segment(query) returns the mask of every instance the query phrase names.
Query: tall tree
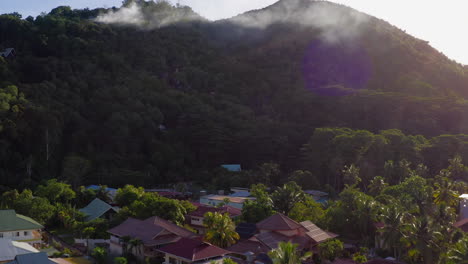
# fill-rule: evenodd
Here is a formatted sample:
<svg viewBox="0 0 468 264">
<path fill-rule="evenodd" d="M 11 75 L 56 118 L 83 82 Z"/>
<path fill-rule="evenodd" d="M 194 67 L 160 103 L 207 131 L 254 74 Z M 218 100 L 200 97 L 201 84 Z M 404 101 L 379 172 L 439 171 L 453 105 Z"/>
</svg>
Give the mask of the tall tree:
<svg viewBox="0 0 468 264">
<path fill-rule="evenodd" d="M 224 248 L 228 247 L 233 244 L 240 239 L 239 234 L 235 230 L 235 226 L 228 213 L 224 214 L 209 212 L 204 215 L 203 224 L 207 230 L 205 235 L 205 239 L 209 242 L 217 246 Z"/>
<path fill-rule="evenodd" d="M 270 251 L 268 254 L 274 264 L 301 264 L 306 260 L 312 257 L 312 252 L 307 252 L 303 254 L 297 249 L 298 245 L 290 242 L 280 242 L 277 248 Z"/>
<path fill-rule="evenodd" d="M 303 202 L 305 199 L 306 195 L 303 191 L 301 187 L 294 182 L 289 182 L 278 188 L 272 193 L 271 197 L 275 208 L 275 209 L 284 214 L 288 215 L 296 203 Z"/>
</svg>

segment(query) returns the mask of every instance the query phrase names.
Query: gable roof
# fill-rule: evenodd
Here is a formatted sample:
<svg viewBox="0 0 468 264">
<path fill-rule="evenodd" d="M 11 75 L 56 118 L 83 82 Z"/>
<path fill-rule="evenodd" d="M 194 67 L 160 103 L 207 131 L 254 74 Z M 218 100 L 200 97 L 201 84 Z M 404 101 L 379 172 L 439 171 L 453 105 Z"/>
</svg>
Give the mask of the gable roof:
<svg viewBox="0 0 468 264">
<path fill-rule="evenodd" d="M 85 221 L 91 221 L 96 219 L 100 217 L 106 213 L 110 210 L 112 210 L 117 213 L 119 209 L 110 205 L 103 201 L 98 198 L 96 198 L 84 208 L 78 210 L 86 215 Z"/>
<path fill-rule="evenodd" d="M 178 236 L 183 237 L 191 237 L 196 235 L 190 231 L 175 224 L 162 218 L 155 216 L 153 216 L 143 221 L 143 222 L 152 224 L 153 225 L 159 226 L 172 233 Z"/>
<path fill-rule="evenodd" d="M 127 236 L 139 239 L 146 245 L 151 246 L 172 243 L 178 240 L 182 237 L 190 237 L 195 235 L 195 234 L 164 219 L 157 217 L 151 217 L 143 221 L 133 218 L 129 218 L 121 224 L 107 231 L 115 236 L 122 237 Z"/>
<path fill-rule="evenodd" d="M 240 254 L 244 254 L 248 252 L 251 252 L 257 255 L 260 253 L 266 253 L 270 251 L 271 249 L 262 243 L 258 241 L 252 240 L 245 240 L 237 243 L 226 249 L 228 250 L 235 253 Z"/>
<path fill-rule="evenodd" d="M 301 228 L 302 226 L 298 223 L 286 216 L 280 213 L 271 216 L 256 224 L 257 228 L 257 229 L 268 230 L 295 230 Z"/>
<path fill-rule="evenodd" d="M 1 239 L 0 240 L 0 262 L 5 261 L 13 260 L 16 256 L 24 254 L 39 252 L 38 250 L 28 244 L 24 242 L 22 242 L 12 241 L 11 239 L 3 238 Z"/>
<path fill-rule="evenodd" d="M 300 223 L 303 227 L 307 230 L 306 235 L 310 238 L 316 243 L 319 243 L 329 239 L 337 237 L 337 235 L 332 233 L 326 232 L 321 229 L 314 224 L 310 221 L 305 221 Z"/>
<path fill-rule="evenodd" d="M 39 253 L 33 253 L 21 255 L 16 256 L 15 260 L 11 262 L 6 263 L 8 264 L 49 264 L 56 263 L 47 258 L 49 257 L 47 255 L 44 251 Z"/>
<path fill-rule="evenodd" d="M 26 216 L 20 215 L 21 214 L 16 214 L 15 210 L 0 210 L 0 231 L 6 231 L 29 230 L 36 230 L 41 229 L 44 227 L 43 226 L 34 220 Z"/>
<path fill-rule="evenodd" d="M 182 238 L 175 243 L 166 246 L 158 250 L 161 252 L 173 255 L 190 261 L 191 262 L 223 256 L 231 252 L 218 247 L 203 241 L 187 238 Z"/>
<path fill-rule="evenodd" d="M 271 249 L 273 249 L 277 248 L 279 243 L 281 242 L 285 242 L 290 240 L 290 238 L 284 235 L 274 232 L 266 232 L 258 234 L 257 233 L 256 237 L 258 240 Z"/>
</svg>

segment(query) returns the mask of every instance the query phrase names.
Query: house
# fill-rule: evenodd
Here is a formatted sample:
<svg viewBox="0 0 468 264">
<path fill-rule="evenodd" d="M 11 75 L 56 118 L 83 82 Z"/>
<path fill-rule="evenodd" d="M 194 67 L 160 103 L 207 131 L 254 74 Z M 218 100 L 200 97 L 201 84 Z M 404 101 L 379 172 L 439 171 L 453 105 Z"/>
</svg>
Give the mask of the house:
<svg viewBox="0 0 468 264">
<path fill-rule="evenodd" d="M 222 263 L 227 254 L 232 253 L 209 243 L 203 241 L 199 239 L 183 238 L 175 243 L 166 246 L 159 249 L 158 251 L 164 254 L 165 258 L 164 264 L 181 264 L 196 263 L 200 264 L 209 263 Z"/>
<path fill-rule="evenodd" d="M 119 207 L 113 207 L 105 202 L 99 199 L 100 198 L 96 198 L 85 207 L 78 210 L 81 212 L 85 215 L 85 221 L 87 222 L 100 218 L 111 220 L 115 214 L 119 211 Z"/>
<path fill-rule="evenodd" d="M 316 190 L 306 190 L 303 192 L 311 196 L 316 202 L 320 203 L 324 203 L 328 201 L 328 197 L 329 195 L 328 193 Z"/>
<path fill-rule="evenodd" d="M 134 255 L 135 255 L 141 259 L 145 257 L 154 257 L 158 255 L 156 250 L 164 246 L 176 242 L 182 238 L 186 238 L 195 237 L 195 234 L 164 219 L 155 216 L 144 220 L 129 218 L 121 224 L 107 231 L 111 234 L 110 243 L 110 253 L 114 255 L 121 255 L 128 242 L 125 238 L 135 239 L 141 241 L 141 245 L 132 249 Z"/>
<path fill-rule="evenodd" d="M 43 226 L 34 220 L 28 217 L 18 214 L 16 214 L 15 210 L 0 210 L 0 238 L 8 238 L 17 241 L 21 241 L 29 243 L 31 245 L 39 245 L 42 243 L 42 239 L 41 230 Z"/>
<path fill-rule="evenodd" d="M 10 262 L 6 263 L 7 264 L 53 264 L 57 263 L 51 260 L 50 260 L 45 252 L 42 252 L 38 253 L 33 253 L 21 255 L 16 256 L 14 260 Z"/>
<path fill-rule="evenodd" d="M 16 56 L 16 52 L 14 48 L 6 48 L 4 51 L 0 52 L 0 56 L 6 58 L 12 58 Z"/>
<path fill-rule="evenodd" d="M 10 261 L 15 259 L 15 257 L 20 255 L 39 252 L 37 249 L 27 243 L 23 242 L 14 241 L 10 239 L 5 238 L 1 238 L 3 239 L 0 239 L 0 263 L 2 263 L 6 261 Z"/>
<path fill-rule="evenodd" d="M 240 172 L 241 170 L 241 165 L 239 164 L 225 164 L 221 165 L 221 167 L 231 172 Z"/>
<path fill-rule="evenodd" d="M 223 195 L 215 195 L 211 194 L 213 195 L 206 195 L 201 197 L 200 199 L 200 203 L 206 205 L 217 206 L 222 203 L 223 203 L 228 200 L 230 201 L 226 204 L 228 205 L 238 209 L 242 209 L 244 203 L 248 200 L 253 200 L 256 198 L 248 197 L 235 197 Z"/>
<path fill-rule="evenodd" d="M 186 215 L 186 221 L 193 229 L 197 230 L 197 234 L 205 234 L 205 228 L 203 225 L 204 215 L 209 212 L 215 213 L 216 212 L 223 214 L 228 213 L 232 219 L 239 217 L 243 212 L 239 209 L 229 206 L 215 207 L 203 205 L 198 207 L 196 210 L 191 212 Z"/>
<path fill-rule="evenodd" d="M 468 218 L 468 194 L 462 194 L 460 197 L 460 207 L 459 220 L 462 220 Z"/>
<path fill-rule="evenodd" d="M 108 187 L 105 187 L 105 191 L 107 192 L 109 197 L 111 200 L 111 202 L 113 202 L 117 193 L 117 189 Z M 89 185 L 89 186 L 85 188 L 88 189 L 96 191 L 96 192 L 100 190 L 103 187 L 100 185 Z"/>
<path fill-rule="evenodd" d="M 279 242 L 289 242 L 298 244 L 298 250 L 303 250 L 310 251 L 314 250 L 317 245 L 329 239 L 337 237 L 337 235 L 323 230 L 318 227 L 310 221 L 306 221 L 299 223 L 282 214 L 278 213 L 278 214 L 273 215 L 256 224 L 257 232 L 255 235 L 248 239 L 240 242 L 228 248 L 228 250 L 244 256 L 248 253 L 251 252 L 257 255 L 261 253 L 266 253 L 273 249 L 277 248 Z"/>
<path fill-rule="evenodd" d="M 468 233 L 468 218 L 466 218 L 464 219 L 459 221 L 455 223 L 454 224 L 455 227 L 460 229 L 465 232 Z"/>
</svg>

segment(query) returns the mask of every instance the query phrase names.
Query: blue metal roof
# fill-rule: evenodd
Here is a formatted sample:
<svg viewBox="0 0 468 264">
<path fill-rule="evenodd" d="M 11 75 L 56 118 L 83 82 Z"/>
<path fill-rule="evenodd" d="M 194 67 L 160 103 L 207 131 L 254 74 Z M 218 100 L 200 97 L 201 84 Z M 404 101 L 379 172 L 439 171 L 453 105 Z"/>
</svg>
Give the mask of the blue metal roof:
<svg viewBox="0 0 468 264">
<path fill-rule="evenodd" d="M 239 164 L 225 164 L 220 166 L 228 170 L 229 171 L 236 172 L 240 172 L 241 170 L 241 165 Z"/>
<path fill-rule="evenodd" d="M 94 190 L 96 191 L 100 189 L 102 187 L 98 185 L 91 185 L 86 188 L 88 189 Z M 106 190 L 109 191 L 117 191 L 117 189 L 113 188 L 111 188 L 107 187 Z"/>
</svg>

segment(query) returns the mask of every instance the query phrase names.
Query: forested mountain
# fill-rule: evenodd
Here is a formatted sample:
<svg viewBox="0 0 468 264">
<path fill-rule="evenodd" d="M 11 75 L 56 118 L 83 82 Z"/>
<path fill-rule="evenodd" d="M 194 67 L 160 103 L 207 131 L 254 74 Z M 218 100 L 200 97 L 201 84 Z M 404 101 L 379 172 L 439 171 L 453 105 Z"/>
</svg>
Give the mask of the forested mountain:
<svg viewBox="0 0 468 264">
<path fill-rule="evenodd" d="M 212 178 L 220 164 L 239 163 L 248 170 L 266 162 L 278 163 L 284 173 L 302 169 L 318 176 L 321 184 L 343 184 L 338 178 L 344 165 L 360 164 L 364 180 L 389 172 L 390 164 L 405 164 L 415 169 L 418 164 L 425 164 L 432 173 L 448 166 L 448 160 L 458 154 L 467 160 L 468 127 L 468 69 L 450 60 L 423 41 L 415 38 L 383 21 L 343 6 L 324 1 L 282 0 L 272 6 L 225 20 L 210 22 L 200 17 L 187 7 L 175 7 L 165 2 L 127 1 L 120 9 L 72 10 L 68 7 L 59 7 L 44 15 L 22 19 L 19 14 L 0 15 L 0 48 L 15 48 L 15 58 L 0 58 L 0 115 L 1 129 L 0 152 L 0 186 L 28 186 L 50 178 L 67 180 L 74 185 L 97 183 L 120 186 L 126 183 L 149 186 L 186 180 L 204 181 Z M 232 184 L 245 185 L 250 181 L 247 175 Z M 278 176 L 274 181 L 280 183 L 285 176 Z"/>
</svg>

